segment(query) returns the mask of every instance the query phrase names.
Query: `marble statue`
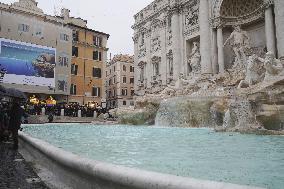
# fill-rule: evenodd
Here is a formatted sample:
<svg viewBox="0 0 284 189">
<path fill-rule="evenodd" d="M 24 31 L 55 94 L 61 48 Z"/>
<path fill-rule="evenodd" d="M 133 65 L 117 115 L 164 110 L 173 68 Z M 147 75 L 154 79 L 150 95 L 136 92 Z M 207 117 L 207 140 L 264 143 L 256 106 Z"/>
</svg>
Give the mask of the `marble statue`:
<svg viewBox="0 0 284 189">
<path fill-rule="evenodd" d="M 265 70 L 266 70 L 265 74 L 264 81 L 268 81 L 276 77 L 277 76 L 284 76 L 284 67 L 280 60 L 276 59 L 274 54 L 272 52 L 268 52 L 267 51 L 266 56 L 264 59 L 260 58 L 257 59 L 262 62 L 264 65 Z"/>
<path fill-rule="evenodd" d="M 250 87 L 251 86 L 260 82 L 263 77 L 263 74 L 259 73 L 260 67 L 263 65 L 258 61 L 259 57 L 257 55 L 253 55 L 248 58 L 247 63 L 246 75 L 245 79 L 240 82 L 238 86 L 238 88 Z"/>
<path fill-rule="evenodd" d="M 246 62 L 246 49 L 250 48 L 249 47 L 249 37 L 245 31 L 241 30 L 240 26 L 236 25 L 238 26 L 234 26 L 234 30 L 226 41 L 225 40 L 224 46 L 226 46 L 228 44 L 232 47 L 236 57 L 236 61 L 234 67 Z"/>
<path fill-rule="evenodd" d="M 193 42 L 193 46 L 191 54 L 189 55 L 188 62 L 188 68 L 191 68 L 191 72 L 194 73 L 200 73 L 201 69 L 201 63 L 200 65 L 201 58 L 199 46 L 199 43 L 197 42 Z"/>
</svg>

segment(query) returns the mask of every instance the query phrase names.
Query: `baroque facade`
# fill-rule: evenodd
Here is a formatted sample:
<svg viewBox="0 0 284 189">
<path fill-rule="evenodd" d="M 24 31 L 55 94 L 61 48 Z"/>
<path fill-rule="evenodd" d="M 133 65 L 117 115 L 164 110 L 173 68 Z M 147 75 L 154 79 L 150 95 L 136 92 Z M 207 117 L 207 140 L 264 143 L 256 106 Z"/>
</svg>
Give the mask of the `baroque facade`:
<svg viewBox="0 0 284 189">
<path fill-rule="evenodd" d="M 148 92 L 152 93 L 165 88 L 169 85 L 175 83 L 181 75 L 189 79 L 197 75 L 208 75 L 221 74 L 228 70 L 238 68 L 245 64 L 247 56 L 255 55 L 264 57 L 266 52 L 271 52 L 280 60 L 284 59 L 284 0 L 156 0 L 135 15 L 135 24 L 131 27 L 135 30 L 133 38 L 134 42 L 135 86 L 135 93 L 139 95 L 143 95 Z"/>
</svg>

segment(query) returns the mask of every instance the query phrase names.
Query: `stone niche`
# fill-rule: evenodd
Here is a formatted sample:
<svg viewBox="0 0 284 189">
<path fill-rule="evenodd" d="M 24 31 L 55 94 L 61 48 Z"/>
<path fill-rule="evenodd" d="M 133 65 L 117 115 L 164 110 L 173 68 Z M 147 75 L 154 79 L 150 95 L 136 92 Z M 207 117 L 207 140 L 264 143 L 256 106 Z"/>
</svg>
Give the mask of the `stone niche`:
<svg viewBox="0 0 284 189">
<path fill-rule="evenodd" d="M 184 69 L 184 73 L 187 75 L 192 71 L 190 67 L 188 65 L 188 61 L 190 58 L 191 53 L 192 55 L 193 43 L 195 42 L 200 43 L 200 38 L 198 37 L 200 36 L 196 37 L 186 40 L 186 65 Z"/>
<path fill-rule="evenodd" d="M 261 57 L 265 55 L 266 46 L 266 42 L 265 31 L 264 21 L 258 21 L 260 22 L 253 23 L 246 25 L 241 25 L 242 30 L 244 31 L 248 34 L 249 38 L 249 46 L 252 48 L 247 52 L 246 52 L 248 57 L 249 55 L 255 54 Z M 225 69 L 229 69 L 232 67 L 235 60 L 235 56 L 232 48 L 228 46 L 225 46 L 224 51 Z M 233 31 L 233 28 L 230 26 L 223 28 L 223 33 L 224 41 L 228 38 Z"/>
</svg>

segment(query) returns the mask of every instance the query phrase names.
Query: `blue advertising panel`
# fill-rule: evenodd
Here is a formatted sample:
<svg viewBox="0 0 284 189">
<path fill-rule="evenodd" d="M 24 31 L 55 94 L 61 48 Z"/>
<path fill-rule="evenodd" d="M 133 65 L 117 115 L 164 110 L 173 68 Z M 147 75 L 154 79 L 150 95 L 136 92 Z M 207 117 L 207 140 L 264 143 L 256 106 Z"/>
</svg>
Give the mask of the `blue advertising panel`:
<svg viewBox="0 0 284 189">
<path fill-rule="evenodd" d="M 6 70 L 5 76 L 3 79 L 3 83 L 33 85 L 51 87 L 55 87 L 55 77 L 56 55 L 56 49 L 17 41 L 0 38 L 0 66 Z"/>
</svg>

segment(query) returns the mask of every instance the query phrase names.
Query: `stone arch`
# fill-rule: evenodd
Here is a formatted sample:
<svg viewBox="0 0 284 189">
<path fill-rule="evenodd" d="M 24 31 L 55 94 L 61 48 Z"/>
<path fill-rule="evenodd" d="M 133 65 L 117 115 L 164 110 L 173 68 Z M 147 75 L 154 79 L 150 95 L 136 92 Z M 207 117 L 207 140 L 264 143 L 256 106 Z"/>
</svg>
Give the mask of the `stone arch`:
<svg viewBox="0 0 284 189">
<path fill-rule="evenodd" d="M 227 25 L 242 24 L 250 23 L 263 17 L 264 13 L 265 4 L 267 3 L 267 0 L 215 0 L 213 4 L 212 10 L 213 20 L 219 24 Z"/>
<path fill-rule="evenodd" d="M 263 3 L 263 0 L 223 0 L 221 5 L 220 8 L 220 12 L 219 12 L 221 17 L 230 18 L 236 18 L 251 14 L 261 7 Z"/>
</svg>

